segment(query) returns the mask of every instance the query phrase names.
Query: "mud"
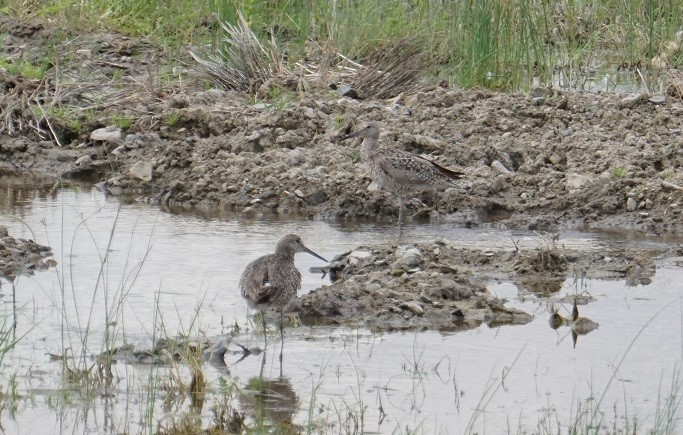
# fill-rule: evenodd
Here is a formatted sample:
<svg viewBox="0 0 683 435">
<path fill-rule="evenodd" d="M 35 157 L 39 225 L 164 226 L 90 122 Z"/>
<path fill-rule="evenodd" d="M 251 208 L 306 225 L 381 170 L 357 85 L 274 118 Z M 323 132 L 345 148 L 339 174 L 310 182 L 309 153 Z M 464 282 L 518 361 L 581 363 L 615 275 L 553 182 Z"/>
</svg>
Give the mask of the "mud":
<svg viewBox="0 0 683 435">
<path fill-rule="evenodd" d="M 12 281 L 17 277 L 23 275 L 31 275 L 38 270 L 45 270 L 56 265 L 56 261 L 52 257 L 52 252 L 50 247 L 41 245 L 32 240 L 20 239 L 15 238 L 9 235 L 6 227 L 0 225 L 0 277 Z"/>
<path fill-rule="evenodd" d="M 339 256 L 326 270 L 334 284 L 323 287 L 301 297 L 297 302 L 296 307 L 304 324 L 348 325 L 368 328 L 375 331 L 426 330 L 454 331 L 474 328 L 484 323 L 493 326 L 508 324 L 523 324 L 533 320 L 531 315 L 505 306 L 505 301 L 494 296 L 486 288 L 487 283 L 496 280 L 510 280 L 518 286 L 520 298 L 531 297 L 552 302 L 558 298 L 556 294 L 567 279 L 576 279 L 578 289 L 585 278 L 622 279 L 631 286 L 648 284 L 656 269 L 656 256 L 623 250 L 589 252 L 568 250 L 552 244 L 532 250 L 486 251 L 459 248 L 439 242 L 431 242 L 405 246 L 365 246 Z M 681 248 L 658 253 L 662 257 L 676 256 L 683 253 Z M 582 303 L 586 303 L 591 297 L 578 295 Z"/>
</svg>

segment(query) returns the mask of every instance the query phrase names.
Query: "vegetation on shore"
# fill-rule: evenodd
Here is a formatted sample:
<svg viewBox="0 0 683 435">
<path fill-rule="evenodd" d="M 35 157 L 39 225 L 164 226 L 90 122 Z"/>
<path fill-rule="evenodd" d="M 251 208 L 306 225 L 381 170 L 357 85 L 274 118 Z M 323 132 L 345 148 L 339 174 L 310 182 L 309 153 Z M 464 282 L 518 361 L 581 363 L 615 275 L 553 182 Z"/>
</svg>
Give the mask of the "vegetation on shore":
<svg viewBox="0 0 683 435">
<path fill-rule="evenodd" d="M 131 35 L 152 37 L 171 50 L 182 47 L 220 44 L 223 28 L 220 23 L 236 24 L 240 12 L 261 41 L 275 43 L 291 64 L 303 59 L 331 63 L 340 62 L 340 56 L 360 61 L 382 48 L 405 39 L 416 41 L 433 66 L 429 72 L 434 81 L 446 80 L 457 87 L 482 86 L 493 89 L 515 90 L 531 87 L 535 76 L 541 84 L 560 83 L 579 88 L 590 77 L 607 77 L 607 87 L 619 70 L 638 71 L 638 77 L 651 86 L 662 71 L 683 66 L 683 51 L 679 49 L 683 35 L 680 18 L 683 0 L 662 1 L 650 0 L 603 0 L 596 2 L 569 0 L 554 2 L 535 0 L 492 1 L 388 0 L 379 2 L 368 0 L 318 2 L 309 0 L 264 1 L 174 0 L 113 1 L 91 0 L 76 2 L 61 0 L 6 0 L 0 11 L 20 20 L 46 20 L 58 23 L 64 31 L 62 37 L 88 29 L 120 32 Z"/>
</svg>

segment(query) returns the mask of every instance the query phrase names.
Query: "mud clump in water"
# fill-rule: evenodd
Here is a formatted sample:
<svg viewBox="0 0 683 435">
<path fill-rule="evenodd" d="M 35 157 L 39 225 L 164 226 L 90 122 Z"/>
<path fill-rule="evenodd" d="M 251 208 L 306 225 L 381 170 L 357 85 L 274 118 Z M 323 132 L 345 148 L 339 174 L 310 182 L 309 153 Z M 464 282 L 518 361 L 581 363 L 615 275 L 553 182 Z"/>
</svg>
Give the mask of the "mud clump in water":
<svg viewBox="0 0 683 435">
<path fill-rule="evenodd" d="M 502 301 L 492 295 L 468 270 L 454 266 L 453 249 L 441 243 L 399 246 L 361 247 L 338 258 L 330 265 L 330 272 L 335 282 L 301 297 L 298 302 L 299 316 L 305 324 L 334 324 L 369 327 L 372 331 L 427 330 L 452 331 L 471 329 L 485 323 L 491 326 L 505 324 L 523 324 L 532 320 L 532 316 L 519 310 L 506 307 Z"/>
<path fill-rule="evenodd" d="M 6 227 L 0 225 L 0 278 L 11 280 L 21 275 L 31 275 L 37 270 L 43 270 L 53 267 L 58 263 L 52 258 L 51 248 L 37 243 L 32 240 L 17 239 L 9 235 Z"/>
<path fill-rule="evenodd" d="M 584 278 L 621 279 L 631 286 L 648 284 L 656 271 L 654 254 L 660 257 L 674 256 L 680 253 L 676 250 L 648 254 L 621 249 L 599 250 L 592 252 L 570 250 L 557 246 L 543 245 L 534 249 L 493 250 L 489 251 L 459 248 L 438 241 L 407 246 L 385 245 L 362 246 L 338 256 L 324 271 L 330 274 L 332 284 L 320 288 L 298 298 L 290 308 L 298 313 L 302 323 L 310 325 L 340 325 L 354 327 L 367 327 L 374 331 L 422 330 L 454 331 L 474 328 L 484 323 L 490 326 L 528 323 L 532 318 L 531 314 L 506 306 L 504 301 L 487 291 L 486 284 L 492 281 L 509 280 L 517 286 L 521 299 L 530 296 L 551 302 L 556 300 L 555 295 L 569 278 L 578 282 Z"/>
</svg>

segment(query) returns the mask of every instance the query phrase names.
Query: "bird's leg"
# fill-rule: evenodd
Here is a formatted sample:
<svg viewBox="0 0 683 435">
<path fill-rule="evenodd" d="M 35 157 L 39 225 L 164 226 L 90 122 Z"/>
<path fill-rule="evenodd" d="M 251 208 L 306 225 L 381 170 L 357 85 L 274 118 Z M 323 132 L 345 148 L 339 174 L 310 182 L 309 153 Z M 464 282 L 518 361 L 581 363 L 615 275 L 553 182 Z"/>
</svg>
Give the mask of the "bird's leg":
<svg viewBox="0 0 683 435">
<path fill-rule="evenodd" d="M 404 211 L 404 204 L 403 197 L 399 195 L 399 215 L 398 219 L 399 231 L 399 238 L 402 233 L 402 223 Z"/>
<path fill-rule="evenodd" d="M 262 311 L 261 314 L 263 328 L 264 338 L 264 351 L 267 346 L 267 338 L 266 321 L 265 317 L 266 313 L 266 311 Z"/>
<path fill-rule="evenodd" d="M 283 354 L 284 342 L 284 332 L 283 321 L 284 317 L 283 315 L 283 311 L 281 311 L 280 314 L 280 326 L 281 344 L 281 348 L 279 358 L 280 366 L 281 371 L 282 369 Z"/>
</svg>

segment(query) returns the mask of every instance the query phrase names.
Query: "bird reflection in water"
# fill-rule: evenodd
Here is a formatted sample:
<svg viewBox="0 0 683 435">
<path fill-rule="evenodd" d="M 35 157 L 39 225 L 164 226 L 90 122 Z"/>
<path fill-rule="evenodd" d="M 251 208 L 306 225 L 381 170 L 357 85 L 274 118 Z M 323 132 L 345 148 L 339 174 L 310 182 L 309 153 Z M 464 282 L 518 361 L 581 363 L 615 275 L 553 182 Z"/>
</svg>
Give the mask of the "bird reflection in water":
<svg viewBox="0 0 683 435">
<path fill-rule="evenodd" d="M 558 310 L 554 310 L 550 317 L 549 322 L 550 327 L 555 330 L 559 329 L 562 326 L 568 326 L 570 329 L 574 348 L 576 348 L 579 335 L 585 335 L 598 328 L 599 324 L 588 318 L 580 316 L 577 304 L 577 297 L 574 297 L 571 317 L 569 318 L 564 317 L 558 313 Z"/>
<path fill-rule="evenodd" d="M 253 419 L 254 428 L 262 431 L 286 434 L 302 433 L 303 428 L 293 423 L 294 416 L 299 409 L 300 401 L 288 378 L 282 376 L 275 379 L 268 379 L 261 376 L 255 376 L 250 379 L 238 398 L 242 411 Z"/>
</svg>

